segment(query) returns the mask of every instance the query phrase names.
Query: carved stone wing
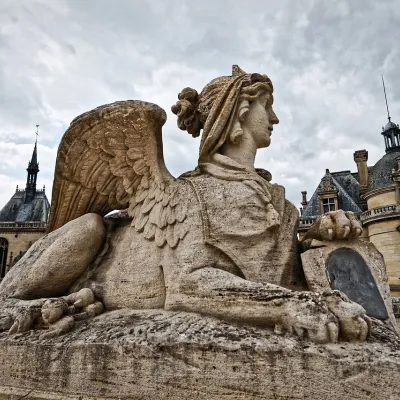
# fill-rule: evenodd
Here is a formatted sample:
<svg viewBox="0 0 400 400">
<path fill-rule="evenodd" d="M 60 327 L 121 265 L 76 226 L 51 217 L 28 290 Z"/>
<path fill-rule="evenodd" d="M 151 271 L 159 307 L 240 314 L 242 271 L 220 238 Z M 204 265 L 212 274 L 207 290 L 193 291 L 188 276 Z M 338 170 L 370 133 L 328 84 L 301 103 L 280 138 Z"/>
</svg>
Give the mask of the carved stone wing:
<svg viewBox="0 0 400 400">
<path fill-rule="evenodd" d="M 58 150 L 52 196 L 52 201 L 48 227 L 49 232 L 82 215 L 92 212 L 103 216 L 113 210 L 129 208 L 128 213 L 133 219 L 132 225 L 149 240 L 155 240 L 158 246 L 162 246 L 167 242 L 171 247 L 175 247 L 188 231 L 179 224 L 185 219 L 184 202 L 179 201 L 179 183 L 168 171 L 163 160 L 162 127 L 166 120 L 166 112 L 157 105 L 140 101 L 123 101 L 99 107 L 74 119 L 64 135 Z"/>
</svg>

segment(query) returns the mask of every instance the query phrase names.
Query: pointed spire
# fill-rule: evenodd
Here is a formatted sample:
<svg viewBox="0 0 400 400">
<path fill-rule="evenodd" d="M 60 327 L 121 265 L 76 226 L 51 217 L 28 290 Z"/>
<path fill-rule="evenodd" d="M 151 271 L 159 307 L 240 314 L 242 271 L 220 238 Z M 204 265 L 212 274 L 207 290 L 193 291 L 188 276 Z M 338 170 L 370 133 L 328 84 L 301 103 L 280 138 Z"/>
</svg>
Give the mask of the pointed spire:
<svg viewBox="0 0 400 400">
<path fill-rule="evenodd" d="M 25 203 L 30 203 L 34 197 L 36 193 L 36 187 L 37 175 L 39 171 L 39 165 L 37 159 L 37 149 L 38 125 L 36 125 L 37 130 L 36 131 L 36 138 L 34 148 L 31 159 L 28 164 L 27 172 L 28 172 L 27 176 L 27 180 L 25 192 L 26 192 L 25 197 Z"/>
<path fill-rule="evenodd" d="M 387 110 L 388 117 L 388 121 L 391 122 L 391 119 L 388 106 L 386 91 L 385 86 L 383 75 L 380 76 L 382 76 L 382 80 L 384 92 L 385 99 Z"/>
<path fill-rule="evenodd" d="M 33 169 L 38 169 L 37 154 L 37 144 L 35 141 L 35 144 L 31 159 L 29 162 L 28 167 L 28 168 Z"/>
<path fill-rule="evenodd" d="M 36 138 L 34 148 L 32 155 L 31 160 L 28 165 L 28 169 L 36 170 L 39 171 L 39 165 L 37 161 L 37 139 L 39 134 L 38 133 L 38 129 L 39 125 L 36 125 Z"/>
</svg>

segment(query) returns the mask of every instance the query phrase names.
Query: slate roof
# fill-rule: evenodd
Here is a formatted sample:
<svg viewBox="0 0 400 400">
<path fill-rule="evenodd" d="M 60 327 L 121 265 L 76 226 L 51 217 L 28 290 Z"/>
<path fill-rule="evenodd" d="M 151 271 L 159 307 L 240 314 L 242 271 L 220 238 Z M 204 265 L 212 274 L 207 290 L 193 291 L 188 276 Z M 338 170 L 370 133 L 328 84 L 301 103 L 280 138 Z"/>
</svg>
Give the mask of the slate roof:
<svg viewBox="0 0 400 400">
<path fill-rule="evenodd" d="M 6 205 L 0 210 L 0 222 L 47 222 L 49 212 L 50 204 L 44 191 L 36 191 L 34 196 L 31 202 L 25 204 L 25 198 L 26 194 L 25 190 L 17 190 Z"/>
<path fill-rule="evenodd" d="M 349 171 L 342 171 L 330 173 L 333 185 L 338 192 L 337 195 L 339 208 L 347 211 L 351 211 L 358 214 L 366 210 L 366 203 L 360 199 L 359 190 L 358 173 L 352 173 Z M 313 219 L 320 215 L 321 215 L 321 207 L 318 192 L 323 190 L 322 183 L 321 181 L 314 193 L 308 202 L 307 206 L 304 209 L 300 219 Z"/>
<path fill-rule="evenodd" d="M 400 149 L 397 151 L 392 151 L 385 154 L 374 166 L 369 169 L 368 184 L 368 191 L 379 189 L 389 186 L 393 185 L 392 177 L 392 170 L 397 169 L 397 165 L 396 158 L 400 156 Z"/>
<path fill-rule="evenodd" d="M 398 125 L 391 121 L 390 115 L 388 117 L 389 121 L 382 130 L 382 134 L 385 138 L 386 154 L 373 166 L 368 168 L 368 183 L 367 188 L 364 188 L 364 194 L 375 190 L 393 186 L 392 174 L 393 170 L 397 170 L 399 165 L 396 159 L 400 156 L 400 129 Z M 351 173 L 350 171 L 330 172 L 333 185 L 338 192 L 338 207 L 346 211 L 352 211 L 357 214 L 367 210 L 367 205 L 365 200 L 361 200 L 359 191 L 360 187 L 358 179 L 358 173 Z M 318 193 L 323 187 L 322 180 L 304 209 L 300 219 L 305 220 L 314 219 L 321 214 L 321 205 Z"/>
<path fill-rule="evenodd" d="M 390 129 L 394 129 L 398 128 L 398 125 L 391 121 L 390 121 L 385 125 L 384 130 L 385 131 L 389 131 Z"/>
<path fill-rule="evenodd" d="M 338 198 L 339 208 L 347 211 L 351 211 L 357 214 L 367 210 L 367 206 L 366 201 L 360 199 L 359 190 L 358 173 L 352 173 L 349 171 L 331 172 L 333 183 L 338 191 Z M 368 192 L 374 190 L 379 189 L 393 185 L 392 176 L 392 170 L 397 168 L 398 164 L 395 158 L 400 157 L 400 150 L 387 152 L 374 166 L 368 168 Z M 304 209 L 300 219 L 314 219 L 321 214 L 321 208 L 318 193 L 322 188 L 322 182 L 321 182 L 310 199 L 307 206 Z"/>
</svg>

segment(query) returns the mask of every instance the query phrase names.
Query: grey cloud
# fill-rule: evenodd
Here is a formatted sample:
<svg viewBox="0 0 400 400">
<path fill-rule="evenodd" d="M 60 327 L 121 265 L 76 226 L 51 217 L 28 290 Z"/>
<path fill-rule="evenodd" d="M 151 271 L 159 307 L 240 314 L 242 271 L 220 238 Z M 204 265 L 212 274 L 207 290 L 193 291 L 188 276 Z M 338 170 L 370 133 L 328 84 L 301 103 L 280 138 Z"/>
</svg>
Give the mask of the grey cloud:
<svg viewBox="0 0 400 400">
<path fill-rule="evenodd" d="M 102 104 L 118 100 L 139 98 L 157 103 L 168 111 L 168 119 L 164 131 L 165 158 L 171 171 L 178 175 L 196 164 L 199 142 L 177 128 L 175 116 L 169 111 L 182 87 L 190 86 L 200 90 L 214 76 L 230 74 L 231 65 L 237 63 L 247 70 L 267 73 L 273 79 L 275 90 L 275 107 L 281 122 L 274 130 L 272 147 L 261 151 L 257 159 L 258 164 L 272 171 L 275 181 L 285 185 L 289 199 L 299 206 L 301 190 L 313 191 L 326 168 L 355 170 L 351 152 L 364 147 L 369 151 L 371 165 L 382 156 L 384 148 L 380 133 L 381 125 L 385 124 L 385 108 L 379 74 L 385 75 L 393 120 L 400 123 L 400 80 L 399 69 L 400 5 L 397 1 L 351 0 L 251 1 L 209 1 L 173 0 L 143 1 L 121 0 L 114 2 L 103 0 L 41 0 L 21 1 L 3 0 L 0 6 L 0 114 L 0 144 L 13 142 L 16 146 L 33 142 L 35 123 L 41 124 L 39 142 L 48 149 L 50 159 L 70 121 L 79 114 Z M 49 165 L 41 174 L 42 179 L 51 181 L 52 173 Z M 18 178 L 5 164 L 1 173 Z M 15 164 L 21 153 L 16 152 L 9 155 Z M 24 168 L 27 160 L 18 159 Z M 0 196 L 0 204 L 7 200 Z"/>
</svg>

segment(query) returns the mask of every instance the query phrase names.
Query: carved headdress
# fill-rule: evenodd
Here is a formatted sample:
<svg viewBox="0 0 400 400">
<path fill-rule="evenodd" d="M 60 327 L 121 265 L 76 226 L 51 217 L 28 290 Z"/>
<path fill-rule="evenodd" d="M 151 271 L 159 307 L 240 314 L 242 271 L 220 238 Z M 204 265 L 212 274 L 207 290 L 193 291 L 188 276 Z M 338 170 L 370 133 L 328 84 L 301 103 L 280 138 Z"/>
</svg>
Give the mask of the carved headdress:
<svg viewBox="0 0 400 400">
<path fill-rule="evenodd" d="M 229 134 L 232 141 L 238 140 L 241 134 L 241 130 L 239 122 L 243 120 L 249 109 L 249 101 L 255 100 L 262 93 L 273 92 L 273 86 L 271 80 L 265 75 L 254 73 L 247 73 L 234 64 L 232 68 L 232 76 L 225 76 L 214 79 L 205 87 L 199 95 L 194 89 L 186 88 L 179 94 L 177 103 L 172 107 L 172 111 L 178 116 L 178 125 L 180 129 L 188 131 L 194 137 L 198 137 L 203 128 L 199 156 L 199 161 L 204 162 L 210 159 L 226 141 Z"/>
</svg>

